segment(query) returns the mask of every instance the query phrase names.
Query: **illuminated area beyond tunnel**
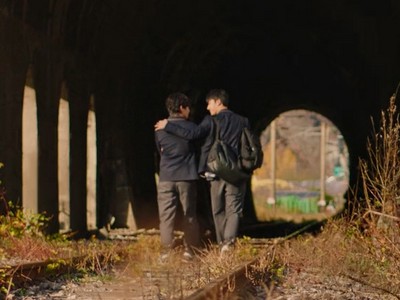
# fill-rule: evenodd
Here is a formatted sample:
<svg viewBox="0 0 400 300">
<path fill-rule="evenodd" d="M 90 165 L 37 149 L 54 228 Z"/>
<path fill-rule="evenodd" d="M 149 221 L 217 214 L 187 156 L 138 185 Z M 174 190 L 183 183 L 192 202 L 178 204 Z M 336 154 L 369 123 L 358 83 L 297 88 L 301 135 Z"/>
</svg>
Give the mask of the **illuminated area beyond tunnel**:
<svg viewBox="0 0 400 300">
<path fill-rule="evenodd" d="M 262 167 L 255 171 L 252 181 L 252 190 L 256 214 L 259 221 L 282 220 L 300 222 L 316 219 L 321 220 L 337 213 L 343 209 L 345 201 L 344 195 L 349 187 L 349 175 L 348 148 L 340 131 L 330 120 L 315 112 L 304 110 L 292 110 L 283 113 L 273 120 L 266 129 L 262 132 L 260 137 L 264 153 L 264 161 Z"/>
</svg>

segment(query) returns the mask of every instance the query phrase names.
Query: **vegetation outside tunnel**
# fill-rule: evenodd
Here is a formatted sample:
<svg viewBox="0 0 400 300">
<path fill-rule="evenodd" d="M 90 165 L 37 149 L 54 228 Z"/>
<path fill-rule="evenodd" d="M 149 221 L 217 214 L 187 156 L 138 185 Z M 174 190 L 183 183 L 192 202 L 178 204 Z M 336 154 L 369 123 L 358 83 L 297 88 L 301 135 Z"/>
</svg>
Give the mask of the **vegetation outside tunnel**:
<svg viewBox="0 0 400 300">
<path fill-rule="evenodd" d="M 255 172 L 252 181 L 252 190 L 258 218 L 263 221 L 277 219 L 293 220 L 299 222 L 305 220 L 325 218 L 331 214 L 342 210 L 344 206 L 344 194 L 348 188 L 349 182 L 348 149 L 340 132 L 326 117 L 311 111 L 301 110 L 292 110 L 281 114 L 262 132 L 261 137 L 264 153 L 264 162 L 262 167 Z"/>
</svg>

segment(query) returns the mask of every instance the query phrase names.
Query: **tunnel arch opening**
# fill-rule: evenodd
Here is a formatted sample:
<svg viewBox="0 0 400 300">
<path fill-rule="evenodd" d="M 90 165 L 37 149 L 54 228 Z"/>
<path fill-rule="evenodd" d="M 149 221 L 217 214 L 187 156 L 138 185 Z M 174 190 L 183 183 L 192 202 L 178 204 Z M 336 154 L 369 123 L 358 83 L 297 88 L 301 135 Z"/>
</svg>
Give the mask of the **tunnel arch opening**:
<svg viewBox="0 0 400 300">
<path fill-rule="evenodd" d="M 343 210 L 345 206 L 345 200 L 344 196 L 349 186 L 349 153 L 347 145 L 342 134 L 332 121 L 323 115 L 311 110 L 301 109 L 291 109 L 283 112 L 273 119 L 261 133 L 260 138 L 264 153 L 264 161 L 262 167 L 254 172 L 251 183 L 254 206 L 258 221 L 264 222 L 280 220 L 299 223 L 314 220 L 322 220 Z"/>
</svg>

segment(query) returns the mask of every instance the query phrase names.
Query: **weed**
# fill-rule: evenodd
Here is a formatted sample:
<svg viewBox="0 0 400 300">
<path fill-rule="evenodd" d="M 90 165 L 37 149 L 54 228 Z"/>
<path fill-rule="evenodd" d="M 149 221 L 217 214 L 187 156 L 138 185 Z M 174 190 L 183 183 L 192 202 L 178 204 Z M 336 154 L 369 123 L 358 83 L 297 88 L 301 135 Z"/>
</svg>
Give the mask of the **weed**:
<svg viewBox="0 0 400 300">
<path fill-rule="evenodd" d="M 367 145 L 369 160 L 360 159 L 360 176 L 364 199 L 352 199 L 353 208 L 340 218 L 329 219 L 320 234 L 315 237 L 302 236 L 279 245 L 278 255 L 282 261 L 286 262 L 291 274 L 300 274 L 304 270 L 318 272 L 321 277 L 333 277 L 342 276 L 350 278 L 355 281 L 385 292 L 399 298 L 400 292 L 400 198 L 400 174 L 399 170 L 400 162 L 400 124 L 395 101 L 395 95 L 390 99 L 389 108 L 381 113 L 381 121 L 377 131 L 374 126 L 373 138 L 368 141 Z"/>
</svg>

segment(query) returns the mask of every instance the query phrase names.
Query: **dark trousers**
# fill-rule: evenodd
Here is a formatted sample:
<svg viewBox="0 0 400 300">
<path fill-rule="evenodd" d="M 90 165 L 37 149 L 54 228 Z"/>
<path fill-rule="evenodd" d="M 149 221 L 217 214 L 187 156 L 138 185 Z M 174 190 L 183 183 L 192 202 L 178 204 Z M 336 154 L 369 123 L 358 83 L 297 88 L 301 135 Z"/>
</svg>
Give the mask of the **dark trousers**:
<svg viewBox="0 0 400 300">
<path fill-rule="evenodd" d="M 175 224 L 175 219 L 179 203 L 181 203 L 183 214 L 183 221 L 184 239 L 185 245 L 197 247 L 199 243 L 199 229 L 196 212 L 197 198 L 197 185 L 196 181 L 180 181 L 176 182 L 168 181 L 163 181 L 158 183 L 158 202 L 160 226 L 161 243 L 164 248 L 168 248 L 172 246 L 174 235 L 173 233 Z"/>
<path fill-rule="evenodd" d="M 218 243 L 233 243 L 238 234 L 240 217 L 242 217 L 244 196 L 245 196 L 246 182 L 241 183 L 237 186 L 231 184 L 221 179 L 210 181 L 210 188 L 212 211 L 215 225 L 216 237 Z"/>
</svg>

